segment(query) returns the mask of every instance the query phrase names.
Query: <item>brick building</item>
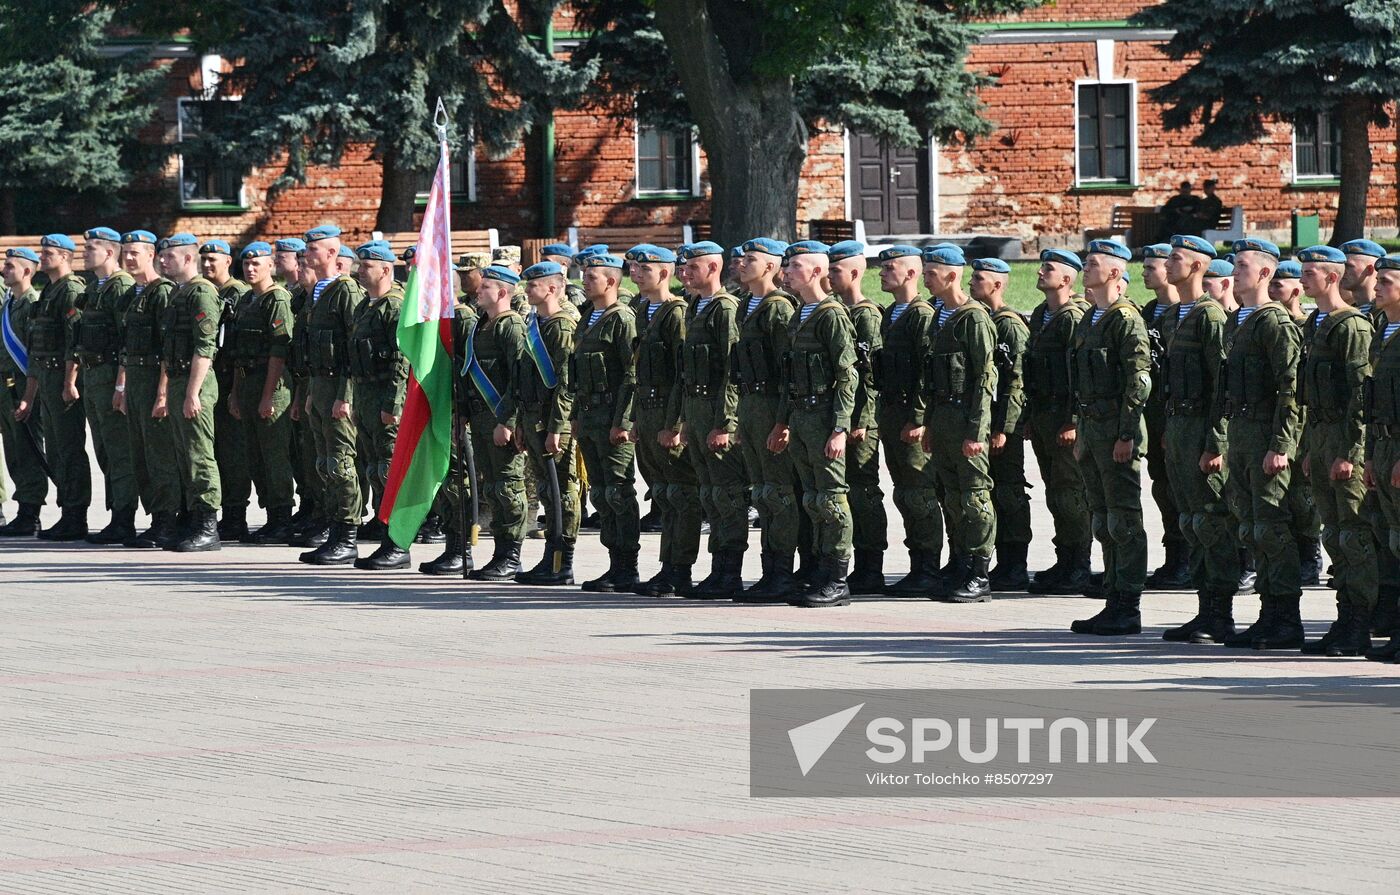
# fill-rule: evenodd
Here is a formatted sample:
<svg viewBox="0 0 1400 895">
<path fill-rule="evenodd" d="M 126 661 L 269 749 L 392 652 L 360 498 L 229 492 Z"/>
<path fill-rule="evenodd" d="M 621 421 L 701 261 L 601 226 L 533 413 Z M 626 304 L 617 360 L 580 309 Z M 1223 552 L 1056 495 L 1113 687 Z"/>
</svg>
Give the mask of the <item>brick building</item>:
<svg viewBox="0 0 1400 895">
<path fill-rule="evenodd" d="M 1129 26 L 1126 20 L 1145 0 L 1062 0 L 1021 15 L 982 23 L 968 65 L 997 79 L 982 95 L 996 131 L 973 146 L 930 144 L 917 150 L 885 147 L 863 135 L 836 130 L 821 132 L 811 141 L 802 184 L 799 221 L 822 218 L 860 219 L 871 243 L 893 234 L 989 233 L 1014 237 L 1030 252 L 1042 244 L 1079 244 L 1083 230 L 1106 225 L 1115 205 L 1157 205 L 1183 180 L 1217 179 L 1225 205 L 1243 205 L 1246 227 L 1287 241 L 1291 212 L 1319 214 L 1325 230 L 1335 212 L 1337 192 L 1336 124 L 1323 115 L 1311 126 L 1274 125 L 1260 142 L 1220 152 L 1191 146 L 1192 132 L 1163 132 L 1160 109 L 1147 92 L 1184 69 L 1159 51 L 1168 34 Z M 497 161 L 471 152 L 457 164 L 453 221 L 458 228 L 499 228 L 503 242 L 564 235 L 569 227 L 667 225 L 708 218 L 704 157 L 691 134 L 640 127 L 620 97 L 615 114 L 557 112 L 551 146 L 544 128 L 537 128 L 513 154 Z M 328 220 L 359 236 L 374 229 L 381 166 L 364 151 L 355 151 L 337 168 L 313 168 L 307 183 L 268 198 L 272 171 L 239 172 L 175 156 L 160 176 L 136 182 L 122 198 L 121 226 L 153 226 L 239 240 L 298 232 Z M 194 97 L 219 60 L 196 57 L 176 43 L 162 49 L 172 62 L 166 101 L 149 139 L 172 144 L 216 109 Z M 1367 229 L 1385 236 L 1396 231 L 1396 131 L 1372 129 L 1374 169 Z M 552 233 L 542 183 L 553 170 Z M 557 51 L 568 52 L 569 40 L 560 39 Z"/>
</svg>

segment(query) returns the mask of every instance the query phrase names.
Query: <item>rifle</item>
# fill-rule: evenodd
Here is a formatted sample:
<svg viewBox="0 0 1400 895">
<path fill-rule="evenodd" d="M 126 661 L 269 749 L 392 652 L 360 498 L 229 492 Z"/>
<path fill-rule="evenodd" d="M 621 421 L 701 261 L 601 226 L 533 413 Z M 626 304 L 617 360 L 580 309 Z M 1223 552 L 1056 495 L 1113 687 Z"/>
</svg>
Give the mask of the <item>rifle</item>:
<svg viewBox="0 0 1400 895">
<path fill-rule="evenodd" d="M 550 545 L 552 556 L 552 568 L 555 573 L 559 573 L 563 563 L 563 546 L 564 524 L 561 488 L 556 459 L 553 455 L 544 455 L 544 459 L 550 493 L 551 507 L 555 534 L 554 543 Z"/>
</svg>

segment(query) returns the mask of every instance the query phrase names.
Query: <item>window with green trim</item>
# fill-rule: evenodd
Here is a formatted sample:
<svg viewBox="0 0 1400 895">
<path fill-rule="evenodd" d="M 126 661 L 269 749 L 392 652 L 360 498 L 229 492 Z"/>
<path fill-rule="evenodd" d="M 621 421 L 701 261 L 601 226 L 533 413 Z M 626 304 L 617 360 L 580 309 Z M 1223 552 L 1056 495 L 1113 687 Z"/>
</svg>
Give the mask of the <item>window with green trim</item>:
<svg viewBox="0 0 1400 895">
<path fill-rule="evenodd" d="M 198 140 L 217 118 L 227 113 L 231 99 L 208 100 L 193 98 L 182 98 L 177 101 L 177 141 L 181 147 L 178 156 L 180 198 L 182 206 L 193 209 L 219 207 L 241 209 L 246 207 L 244 188 L 249 169 L 231 164 L 211 148 L 201 147 Z"/>
</svg>

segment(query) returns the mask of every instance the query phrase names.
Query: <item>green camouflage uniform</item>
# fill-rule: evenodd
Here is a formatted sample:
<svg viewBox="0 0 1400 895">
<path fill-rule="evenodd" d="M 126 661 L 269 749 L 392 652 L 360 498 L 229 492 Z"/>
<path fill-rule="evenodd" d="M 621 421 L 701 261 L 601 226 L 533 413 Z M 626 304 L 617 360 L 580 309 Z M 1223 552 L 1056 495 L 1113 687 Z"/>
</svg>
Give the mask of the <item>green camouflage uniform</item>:
<svg viewBox="0 0 1400 895">
<path fill-rule="evenodd" d="M 401 307 L 404 295 L 401 285 L 394 284 L 386 295 L 380 298 L 366 297 L 356 309 L 349 343 L 349 370 L 353 386 L 356 427 L 356 460 L 373 492 L 372 506 L 377 514 L 383 499 L 394 444 L 399 428 L 398 423 L 384 424 L 380 413 L 386 413 L 396 418 L 402 415 L 408 376 L 408 363 L 398 349 L 397 332 Z"/>
<path fill-rule="evenodd" d="M 993 483 L 992 498 L 996 513 L 998 551 L 1005 545 L 1028 545 L 1032 538 L 1030 506 L 1024 466 L 1025 442 L 1021 421 L 1025 408 L 1023 367 L 1031 332 L 1024 317 L 1013 309 L 1004 308 L 991 315 L 996 332 L 995 361 L 997 376 L 997 387 L 991 410 L 991 433 L 1005 433 L 1006 439 L 1002 452 L 990 456 L 990 473 Z"/>
<path fill-rule="evenodd" d="M 1322 523 L 1313 500 L 1311 485 L 1308 478 L 1298 467 L 1305 453 L 1307 422 L 1307 410 L 1299 403 L 1300 428 L 1296 451 L 1289 457 L 1296 474 L 1291 476 L 1288 490 L 1289 506 L 1293 530 L 1296 538 L 1320 541 L 1322 534 Z M 1305 313 L 1292 318 L 1299 331 L 1299 352 L 1298 371 L 1300 375 L 1305 364 L 1307 351 L 1310 344 L 1310 331 L 1307 325 L 1308 317 Z"/>
<path fill-rule="evenodd" d="M 524 456 L 511 444 L 501 447 L 494 443 L 494 429 L 499 424 L 515 430 L 519 427 L 519 415 L 513 380 L 525 350 L 525 333 L 522 318 L 513 310 L 508 310 L 496 317 L 479 317 L 470 338 L 473 355 L 502 398 L 499 408 L 493 411 L 470 379 L 466 378 L 459 386 L 466 394 L 469 408 L 470 434 L 478 477 L 485 499 L 490 501 L 492 513 L 490 527 L 497 546 L 521 543 L 525 531 L 526 499 L 524 481 Z"/>
<path fill-rule="evenodd" d="M 798 502 L 792 452 L 774 453 L 767 448 L 767 440 L 779 416 L 781 362 L 788 350 L 789 324 L 795 314 L 795 299 L 784 290 L 776 289 L 761 297 L 753 296 L 742 306 L 738 340 L 733 351 L 733 376 L 739 391 L 737 410 L 739 450 L 743 460 L 752 503 L 758 511 L 761 528 L 761 548 L 769 556 L 792 556 L 797 549 Z"/>
<path fill-rule="evenodd" d="M 37 442 L 42 445 L 41 412 L 36 409 L 30 420 L 22 424 L 14 419 L 14 412 L 25 387 L 25 375 L 6 350 L 0 348 L 0 430 L 6 467 L 15 487 L 14 497 L 19 503 L 38 507 L 44 504 L 48 491 L 48 480 L 33 442 L 19 429 L 26 426 L 35 434 Z M 32 289 L 21 295 L 9 294 L 5 301 L 14 331 L 20 334 L 27 333 L 30 318 L 37 306 L 38 292 Z"/>
<path fill-rule="evenodd" d="M 635 446 L 629 441 L 615 446 L 610 439 L 611 428 L 620 428 L 631 432 L 635 369 L 633 346 L 636 340 L 636 324 L 631 309 L 619 302 L 600 312 L 592 311 L 585 317 L 576 336 L 571 377 L 575 393 L 573 408 L 573 431 L 588 472 L 591 501 L 600 513 L 600 541 L 613 554 L 636 556 L 640 535 L 639 512 L 635 487 Z"/>
<path fill-rule="evenodd" d="M 1086 490 L 1082 471 L 1071 446 L 1061 446 L 1058 441 L 1060 430 L 1074 424 L 1076 408 L 1073 395 L 1070 352 L 1074 336 L 1088 307 L 1079 301 L 1072 300 L 1055 312 L 1044 301 L 1032 311 L 1029 322 L 1029 340 L 1024 361 L 1024 379 L 1031 446 L 1037 462 L 1045 494 L 1045 502 L 1053 523 L 1053 541 L 1058 553 L 1066 555 L 1082 550 L 1086 557 L 1092 536 Z"/>
<path fill-rule="evenodd" d="M 233 338 L 234 314 L 252 288 L 234 276 L 216 291 L 222 304 L 220 349 L 215 357 L 211 375 L 217 379 L 218 399 L 214 409 L 215 452 L 226 516 L 244 513 L 251 496 L 253 478 L 250 464 L 250 447 L 247 443 L 244 426 L 229 415 L 228 402 L 235 400 L 234 376 L 235 370 L 227 344 Z"/>
<path fill-rule="evenodd" d="M 1150 374 L 1154 383 L 1144 411 L 1147 430 L 1146 464 L 1152 499 L 1162 517 L 1163 536 L 1162 542 L 1170 557 L 1185 553 L 1186 539 L 1181 527 L 1177 498 L 1169 479 L 1165 434 L 1167 426 L 1166 393 L 1167 385 L 1163 370 L 1171 339 L 1179 321 L 1179 305 L 1162 303 L 1154 297 L 1142 307 L 1141 314 L 1148 333 L 1151 355 Z"/>
<path fill-rule="evenodd" d="M 571 550 L 576 541 L 580 522 L 579 485 L 575 471 L 575 445 L 570 423 L 574 403 L 570 364 L 575 346 L 576 319 L 561 308 L 557 314 L 538 322 L 539 333 L 556 377 L 556 386 L 548 387 L 538 366 L 529 352 L 520 355 L 513 381 L 519 408 L 520 432 L 537 481 L 543 485 L 541 495 L 545 505 L 546 537 L 550 545 L 564 545 Z M 550 433 L 560 435 L 560 450 L 552 456 L 559 492 L 562 527 L 553 510 L 545 440 Z"/>
<path fill-rule="evenodd" d="M 316 462 L 315 442 L 307 413 L 299 412 L 297 420 L 289 416 L 292 469 L 300 506 L 304 508 L 313 507 L 320 498 L 323 486 Z M 293 325 L 293 338 L 288 356 L 289 382 L 293 399 L 300 395 L 303 401 L 309 392 L 310 374 L 306 323 L 310 304 L 310 295 L 298 284 L 288 288 Z"/>
<path fill-rule="evenodd" d="M 1387 538 L 1381 546 L 1392 557 L 1400 561 L 1400 490 L 1392 485 L 1392 475 L 1400 461 L 1400 333 L 1392 333 L 1388 339 L 1384 333 L 1390 321 L 1382 315 L 1377 324 L 1371 347 L 1371 379 L 1368 384 L 1370 397 L 1367 424 L 1367 466 L 1372 470 L 1378 507 Z M 1383 577 L 1379 589 L 1379 599 L 1388 602 L 1387 611 L 1397 610 L 1396 601 L 1400 591 L 1396 582 Z M 1388 647 L 1400 647 L 1400 630 L 1379 631 L 1392 637 Z M 1389 651 L 1393 659 L 1395 650 Z"/>
<path fill-rule="evenodd" d="M 852 546 L 857 553 L 865 551 L 882 554 L 887 548 L 887 520 L 881 483 L 878 402 L 879 393 L 875 382 L 873 361 L 882 348 L 881 330 L 882 320 L 881 308 L 873 302 L 864 299 L 846 309 L 853 326 L 856 378 L 851 430 L 864 429 L 866 434 L 862 441 L 847 440 L 846 469 L 853 523 Z"/>
<path fill-rule="evenodd" d="M 707 299 L 702 310 L 698 300 L 688 311 L 682 357 L 684 392 L 682 415 L 689 444 L 686 452 L 695 468 L 699 485 L 700 501 L 710 525 L 709 553 L 742 555 L 746 551 L 748 527 L 745 471 L 734 438 L 738 428 L 737 411 L 738 393 L 731 366 L 731 354 L 738 337 L 738 302 L 732 295 L 722 291 Z M 708 445 L 709 434 L 715 430 L 730 433 L 730 447 L 716 453 Z"/>
<path fill-rule="evenodd" d="M 240 462 L 250 473 L 257 490 L 260 506 L 266 509 L 289 509 L 293 502 L 293 466 L 291 458 L 292 427 L 288 411 L 292 397 L 289 373 L 285 367 L 272 392 L 272 416 L 266 420 L 258 413 L 266 384 L 269 361 L 274 358 L 287 360 L 293 339 L 294 325 L 290 296 L 283 286 L 274 285 L 261 295 L 249 289 L 235 311 L 231 326 L 232 339 L 224 345 L 234 370 L 232 406 L 237 406 L 241 419 L 232 421 L 241 431 L 241 441 L 248 455 Z"/>
<path fill-rule="evenodd" d="M 30 317 L 26 342 L 29 353 L 29 375 L 39 383 L 35 404 L 44 433 L 43 441 L 57 489 L 59 507 L 84 512 L 91 502 L 90 466 L 86 449 L 86 429 L 84 408 L 81 401 L 68 406 L 62 396 L 66 363 L 75 334 L 74 329 L 78 314 L 77 306 L 85 288 L 83 280 L 74 273 L 46 285 L 40 293 L 38 301 Z"/>
<path fill-rule="evenodd" d="M 221 482 L 215 457 L 214 409 L 220 388 L 212 368 L 204 378 L 199 391 L 200 411 L 193 420 L 183 414 L 193 360 L 197 357 L 213 359 L 218 349 L 218 335 L 223 306 L 214 284 L 199 275 L 187 282 L 177 287 L 169 300 L 162 329 L 162 360 L 168 375 L 167 400 L 169 418 L 173 421 L 187 510 L 215 513 L 222 504 Z"/>
<path fill-rule="evenodd" d="M 118 271 L 103 280 L 90 282 L 77 304 L 79 313 L 74 322 L 74 340 L 71 358 L 81 369 L 81 393 L 86 414 L 92 433 L 94 448 L 105 481 L 107 507 L 119 513 L 136 509 L 140 496 L 133 468 L 130 437 L 122 414 L 113 409 L 112 402 L 119 369 L 120 324 L 134 281 L 125 271 Z"/>
<path fill-rule="evenodd" d="M 918 440 L 908 443 L 900 436 L 906 426 L 922 427 L 929 423 L 924 385 L 925 359 L 930 353 L 936 319 L 933 308 L 923 298 L 914 298 L 896 321 L 892 318 L 896 304 L 885 308 L 882 315 L 880 348 L 874 355 L 874 377 L 877 390 L 877 427 L 893 486 L 893 501 L 903 520 L 906 546 L 914 559 L 926 555 L 936 569 L 942 548 L 942 519 L 935 483 L 935 472 L 929 457 Z"/>
<path fill-rule="evenodd" d="M 339 276 L 325 283 L 319 296 L 312 299 L 307 310 L 305 324 L 308 368 L 310 373 L 308 423 L 314 439 L 316 463 L 322 489 L 317 503 L 327 522 L 358 526 L 363 505 L 356 468 L 356 424 L 353 412 L 343 420 L 332 417 L 335 402 L 353 402 L 353 387 L 349 374 L 350 341 L 356 310 L 365 297 L 361 286 L 349 276 Z"/>
<path fill-rule="evenodd" d="M 184 479 L 173 419 L 175 413 L 182 412 L 183 396 L 176 402 L 173 392 L 167 392 L 167 417 L 155 419 L 150 415 L 158 395 L 161 370 L 162 330 L 175 285 L 165 278 L 157 278 L 144 287 L 134 285 L 123 316 L 121 362 L 126 372 L 126 421 L 134 472 L 142 502 L 149 514 L 182 512 L 186 505 Z"/>
</svg>

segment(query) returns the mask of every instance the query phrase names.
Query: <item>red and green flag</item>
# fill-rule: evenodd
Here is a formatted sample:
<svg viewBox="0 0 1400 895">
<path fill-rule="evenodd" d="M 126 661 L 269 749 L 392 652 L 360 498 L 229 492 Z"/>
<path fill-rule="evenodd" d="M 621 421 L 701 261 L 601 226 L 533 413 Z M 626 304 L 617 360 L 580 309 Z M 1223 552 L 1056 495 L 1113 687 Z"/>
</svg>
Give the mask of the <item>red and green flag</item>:
<svg viewBox="0 0 1400 895">
<path fill-rule="evenodd" d="M 400 548 L 407 549 L 415 538 L 447 474 L 450 462 L 452 414 L 452 319 L 455 314 L 449 202 L 450 197 L 448 145 L 444 138 L 440 146 L 440 157 L 422 221 L 415 259 L 410 268 L 397 331 L 398 345 L 411 366 L 405 401 L 379 517 L 388 525 L 389 536 Z"/>
</svg>

